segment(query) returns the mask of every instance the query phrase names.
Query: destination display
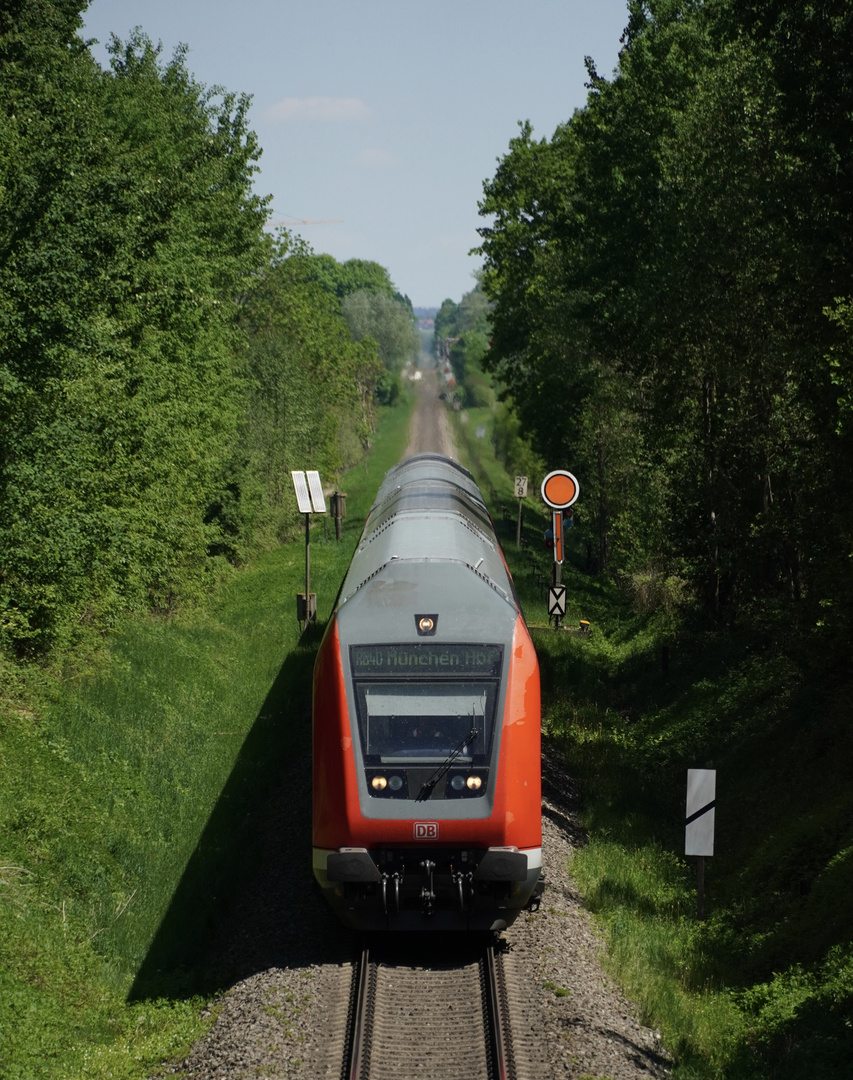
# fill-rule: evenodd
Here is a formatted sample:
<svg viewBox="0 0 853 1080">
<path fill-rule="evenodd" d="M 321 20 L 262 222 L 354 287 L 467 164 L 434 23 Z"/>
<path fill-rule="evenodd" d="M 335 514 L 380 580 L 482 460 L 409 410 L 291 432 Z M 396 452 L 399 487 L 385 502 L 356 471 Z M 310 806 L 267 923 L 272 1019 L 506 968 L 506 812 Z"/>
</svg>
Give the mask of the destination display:
<svg viewBox="0 0 853 1080">
<path fill-rule="evenodd" d="M 353 674 L 356 678 L 360 677 L 430 675 L 500 677 L 503 649 L 501 645 L 473 644 L 397 643 L 384 645 L 353 645 L 350 650 Z"/>
</svg>

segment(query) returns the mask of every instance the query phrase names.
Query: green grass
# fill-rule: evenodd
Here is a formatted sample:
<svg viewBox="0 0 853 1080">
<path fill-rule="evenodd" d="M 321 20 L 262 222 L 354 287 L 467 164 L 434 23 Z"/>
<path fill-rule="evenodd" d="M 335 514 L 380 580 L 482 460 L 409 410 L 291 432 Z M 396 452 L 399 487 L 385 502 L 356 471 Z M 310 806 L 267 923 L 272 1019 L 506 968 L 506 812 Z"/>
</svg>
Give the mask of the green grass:
<svg viewBox="0 0 853 1080">
<path fill-rule="evenodd" d="M 737 631 L 710 633 L 664 602 L 637 610 L 611 579 L 586 576 L 583 506 L 579 504 L 580 527 L 568 534 L 563 580 L 569 591 L 568 628 L 587 617 L 593 625 L 589 637 L 548 629 L 541 578 L 550 565 L 540 542 L 547 518 L 527 500 L 528 552 L 515 551 L 515 506 L 509 482 L 492 456 L 489 441 L 470 437 L 475 424 L 489 422 L 474 415 L 457 427 L 459 443 L 492 508 L 541 662 L 545 733 L 554 752 L 563 752 L 580 782 L 588 843 L 574 854 L 570 873 L 608 940 L 606 965 L 674 1055 L 677 1080 L 847 1080 L 853 1058 L 853 928 L 850 917 L 853 888 L 853 729 L 849 723 L 850 677 L 832 669 L 786 631 L 744 623 Z M 697 919 L 694 860 L 683 857 L 686 771 L 691 766 L 717 769 L 716 854 L 706 861 L 705 922 Z M 664 644 L 671 650 L 668 672 L 661 661 Z"/>
<path fill-rule="evenodd" d="M 210 601 L 173 618 L 132 621 L 105 643 L 92 667 L 68 657 L 63 678 L 36 668 L 4 667 L 0 723 L 0 1077 L 10 1080 L 148 1076 L 163 1061 L 181 1056 L 204 1028 L 201 1012 L 212 977 L 194 967 L 197 950 L 238 876 L 223 870 L 238 865 L 253 835 L 253 823 L 277 777 L 281 762 L 308 746 L 311 671 L 318 634 L 300 635 L 294 595 L 304 588 L 304 545 L 296 542 L 265 554 L 230 579 Z M 312 580 L 321 620 L 327 618 L 381 477 L 398 459 L 405 442 L 410 409 L 386 412 L 370 457 L 343 479 L 348 498 L 343 543 L 337 544 L 329 522 L 312 528 Z"/>
</svg>

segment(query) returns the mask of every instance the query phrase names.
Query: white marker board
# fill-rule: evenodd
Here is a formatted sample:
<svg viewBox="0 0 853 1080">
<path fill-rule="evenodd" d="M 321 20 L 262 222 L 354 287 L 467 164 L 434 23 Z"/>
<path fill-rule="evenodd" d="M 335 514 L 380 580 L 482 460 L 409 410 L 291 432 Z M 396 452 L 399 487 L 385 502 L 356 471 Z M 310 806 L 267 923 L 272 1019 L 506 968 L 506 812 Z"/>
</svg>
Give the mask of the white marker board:
<svg viewBox="0 0 853 1080">
<path fill-rule="evenodd" d="M 713 856 L 714 852 L 715 796 L 716 770 L 700 769 L 689 769 L 687 781 L 685 854 L 697 856 Z"/>
</svg>

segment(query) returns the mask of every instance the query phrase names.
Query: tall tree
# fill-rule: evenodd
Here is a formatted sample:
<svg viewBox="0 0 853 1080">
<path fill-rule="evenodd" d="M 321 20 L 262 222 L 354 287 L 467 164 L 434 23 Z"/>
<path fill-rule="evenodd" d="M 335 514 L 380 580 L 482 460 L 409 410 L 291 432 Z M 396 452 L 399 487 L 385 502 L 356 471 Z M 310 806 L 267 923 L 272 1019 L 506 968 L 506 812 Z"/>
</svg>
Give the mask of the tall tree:
<svg viewBox="0 0 853 1080">
<path fill-rule="evenodd" d="M 67 634 L 82 620 L 109 621 L 118 610 L 147 605 L 167 607 L 202 580 L 216 529 L 204 523 L 206 508 L 219 487 L 240 417 L 243 381 L 236 323 L 239 296 L 262 259 L 263 201 L 250 191 L 258 148 L 246 124 L 248 100 L 205 90 L 188 76 L 182 52 L 165 64 L 142 34 L 112 46 L 113 71 L 102 73 L 79 42 L 56 43 L 56 25 L 76 25 L 65 6 L 23 4 L 20 24 L 8 28 L 1 48 L 14 55 L 0 86 L 0 117 L 6 199 L 0 206 L 0 388 L 0 550 L 0 634 L 22 648 L 40 648 Z"/>
<path fill-rule="evenodd" d="M 318 468 L 329 481 L 362 454 L 375 427 L 374 393 L 383 369 L 373 341 L 355 343 L 334 295 L 302 273 L 309 249 L 293 237 L 282 235 L 244 307 L 241 322 L 247 336 L 250 380 L 245 418 L 228 473 L 230 480 L 214 509 L 224 531 L 223 552 L 233 559 L 245 557 L 246 544 L 283 539 L 298 521 L 288 477 L 291 469 Z"/>
<path fill-rule="evenodd" d="M 844 455 L 839 453 L 837 389 L 843 379 L 851 227 L 849 115 L 842 104 L 851 73 L 842 40 L 851 27 L 849 6 L 834 0 L 809 7 L 802 20 L 775 0 L 741 5 L 725 0 L 632 0 L 618 71 L 610 82 L 601 78 L 590 60 L 589 102 L 549 140 L 535 141 L 524 124 L 485 190 L 481 211 L 492 220 L 482 231 L 486 289 L 495 304 L 489 364 L 505 381 L 543 452 L 575 461 L 595 493 L 600 556 L 621 570 L 647 563 L 684 571 L 704 591 L 709 615 L 715 623 L 754 602 L 803 613 L 827 602 L 824 567 L 837 565 L 843 550 L 834 521 L 850 487 Z"/>
<path fill-rule="evenodd" d="M 408 362 L 413 360 L 419 349 L 419 339 L 411 310 L 402 302 L 382 292 L 362 289 L 346 295 L 340 307 L 356 342 L 370 337 L 376 342 L 380 358 L 390 372 L 398 372 Z"/>
</svg>

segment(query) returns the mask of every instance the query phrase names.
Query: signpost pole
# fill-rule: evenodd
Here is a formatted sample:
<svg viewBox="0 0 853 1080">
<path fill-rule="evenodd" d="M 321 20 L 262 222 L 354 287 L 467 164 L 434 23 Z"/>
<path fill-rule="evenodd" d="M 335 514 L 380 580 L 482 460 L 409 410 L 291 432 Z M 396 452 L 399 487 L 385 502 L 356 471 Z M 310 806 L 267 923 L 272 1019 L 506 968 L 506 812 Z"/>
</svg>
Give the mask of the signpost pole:
<svg viewBox="0 0 853 1080">
<path fill-rule="evenodd" d="M 346 493 L 336 492 L 330 497 L 331 509 L 335 524 L 336 540 L 340 543 L 342 535 L 342 520 L 345 515 L 346 497 Z"/>
<path fill-rule="evenodd" d="M 514 492 L 519 501 L 518 510 L 516 542 L 516 547 L 520 548 L 521 544 L 523 513 L 523 499 L 527 496 L 528 482 L 528 476 L 518 475 L 515 477 Z"/>
<path fill-rule="evenodd" d="M 326 513 L 325 501 L 319 474 L 316 470 L 293 470 L 291 473 L 299 511 L 305 515 L 305 584 L 304 607 L 299 594 L 297 594 L 297 620 L 304 623 L 304 631 L 316 615 L 316 601 L 312 609 L 310 587 L 310 513 Z"/>
<path fill-rule="evenodd" d="M 552 528 L 554 547 L 554 561 L 555 565 L 554 578 L 554 583 L 557 585 L 561 584 L 561 575 L 563 559 L 563 533 L 562 510 L 555 510 L 552 514 Z"/>
<path fill-rule="evenodd" d="M 554 470 L 547 475 L 542 483 L 541 490 L 542 498 L 552 510 L 552 529 L 554 559 L 552 573 L 552 586 L 549 596 L 549 621 L 552 616 L 555 622 L 555 629 L 559 630 L 562 617 L 565 615 L 565 588 L 562 584 L 562 575 L 564 528 L 564 512 L 575 503 L 579 495 L 579 483 L 572 474 L 564 470 Z"/>
<path fill-rule="evenodd" d="M 310 515 L 306 513 L 305 516 L 305 626 L 306 630 L 310 619 Z"/>
<path fill-rule="evenodd" d="M 552 519 L 553 549 L 554 555 L 552 580 L 555 591 L 562 589 L 563 536 L 562 531 L 562 510 L 552 510 Z M 556 608 L 553 615 L 555 630 L 560 630 L 562 616 Z"/>
</svg>

